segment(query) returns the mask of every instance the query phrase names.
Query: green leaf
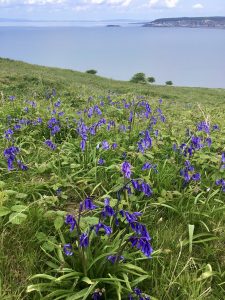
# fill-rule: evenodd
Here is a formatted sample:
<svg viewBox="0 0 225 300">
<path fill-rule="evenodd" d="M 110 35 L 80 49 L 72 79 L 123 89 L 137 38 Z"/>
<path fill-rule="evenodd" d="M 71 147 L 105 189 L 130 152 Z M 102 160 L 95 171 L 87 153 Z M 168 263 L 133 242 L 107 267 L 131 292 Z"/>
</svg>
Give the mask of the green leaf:
<svg viewBox="0 0 225 300">
<path fill-rule="evenodd" d="M 188 225 L 189 235 L 189 251 L 190 255 L 192 252 L 192 248 L 193 242 L 192 244 L 193 240 L 193 235 L 195 226 L 190 224 Z"/>
<path fill-rule="evenodd" d="M 10 213 L 11 211 L 9 208 L 2 206 L 0 208 L 0 217 L 4 216 Z"/>
<path fill-rule="evenodd" d="M 87 298 L 94 289 L 95 287 L 98 283 L 97 281 L 96 283 L 92 285 L 88 288 L 86 288 L 78 292 L 76 292 L 76 294 L 70 297 L 66 298 L 66 300 L 77 300 L 79 299 L 86 300 Z"/>
<path fill-rule="evenodd" d="M 27 198 L 28 195 L 24 193 L 17 193 L 15 197 L 18 199 L 23 199 Z"/>
<path fill-rule="evenodd" d="M 57 230 L 58 230 L 63 226 L 64 222 L 64 221 L 63 217 L 59 216 L 58 215 L 54 221 L 54 225 L 56 229 Z"/>
<path fill-rule="evenodd" d="M 15 212 L 19 212 L 19 213 L 27 209 L 27 206 L 23 205 L 15 205 L 11 207 L 11 210 Z"/>
<path fill-rule="evenodd" d="M 8 223 L 9 222 L 13 224 L 19 225 L 25 221 L 27 217 L 28 216 L 23 213 L 19 213 L 15 212 L 15 213 L 10 214 L 9 219 Z"/>
</svg>

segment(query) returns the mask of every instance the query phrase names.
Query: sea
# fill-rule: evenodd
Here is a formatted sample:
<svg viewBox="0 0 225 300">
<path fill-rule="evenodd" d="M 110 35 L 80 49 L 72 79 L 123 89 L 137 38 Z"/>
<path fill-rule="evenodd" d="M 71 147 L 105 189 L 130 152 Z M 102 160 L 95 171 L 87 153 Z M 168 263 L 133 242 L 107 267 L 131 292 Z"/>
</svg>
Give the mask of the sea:
<svg viewBox="0 0 225 300">
<path fill-rule="evenodd" d="M 144 27 L 138 22 L 107 21 L 89 22 L 82 22 L 0 22 L 0 57 L 8 58 L 45 66 L 65 68 L 84 72 L 89 69 L 97 70 L 99 76 L 121 80 L 129 80 L 136 72 L 144 72 L 148 77 L 154 76 L 157 84 L 165 84 L 169 79 L 177 86 L 220 88 L 225 88 L 225 29 L 181 28 L 156 28 Z M 117 27 L 106 25 L 119 25 Z"/>
</svg>

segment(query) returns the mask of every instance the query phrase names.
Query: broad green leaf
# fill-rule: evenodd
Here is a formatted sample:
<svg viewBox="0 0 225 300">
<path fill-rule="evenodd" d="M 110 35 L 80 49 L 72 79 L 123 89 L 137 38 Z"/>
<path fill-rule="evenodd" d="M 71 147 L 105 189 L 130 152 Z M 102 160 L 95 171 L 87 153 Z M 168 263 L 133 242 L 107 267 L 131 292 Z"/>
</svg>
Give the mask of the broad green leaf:
<svg viewBox="0 0 225 300">
<path fill-rule="evenodd" d="M 10 223 L 19 225 L 25 221 L 27 217 L 28 216 L 23 213 L 19 213 L 15 212 L 15 213 L 10 214 L 9 219 L 8 223 L 9 221 Z"/>
<path fill-rule="evenodd" d="M 11 210 L 15 212 L 19 212 L 19 213 L 26 210 L 28 207 L 24 205 L 15 205 L 11 207 Z"/>
<path fill-rule="evenodd" d="M 2 217 L 10 213 L 12 211 L 8 208 L 3 206 L 0 206 L 0 217 Z"/>
<path fill-rule="evenodd" d="M 64 218 L 60 216 L 57 216 L 55 220 L 54 221 L 54 225 L 57 231 L 58 230 L 64 225 Z"/>
</svg>

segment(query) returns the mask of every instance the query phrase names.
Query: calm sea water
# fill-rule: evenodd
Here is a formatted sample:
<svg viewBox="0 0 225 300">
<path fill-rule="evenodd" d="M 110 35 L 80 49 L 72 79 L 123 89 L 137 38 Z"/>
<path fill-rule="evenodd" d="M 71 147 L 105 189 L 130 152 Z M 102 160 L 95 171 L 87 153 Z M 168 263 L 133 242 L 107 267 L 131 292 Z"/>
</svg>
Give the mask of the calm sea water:
<svg viewBox="0 0 225 300">
<path fill-rule="evenodd" d="M 136 26 L 127 26 L 115 28 L 108 28 L 104 26 L 84 27 L 70 27 L 58 25 L 57 27 L 33 27 L 29 26 L 21 27 L 10 27 L 8 26 L 0 27 L 0 56 L 42 65 L 66 68 L 82 71 L 93 68 L 97 70 L 99 75 L 115 79 L 129 80 L 134 73 L 143 71 L 146 75 L 155 77 L 157 83 L 161 84 L 168 80 L 172 80 L 175 85 L 184 86 L 216 87 L 225 88 L 225 30 L 207 29 L 172 28 L 144 28 Z"/>
</svg>

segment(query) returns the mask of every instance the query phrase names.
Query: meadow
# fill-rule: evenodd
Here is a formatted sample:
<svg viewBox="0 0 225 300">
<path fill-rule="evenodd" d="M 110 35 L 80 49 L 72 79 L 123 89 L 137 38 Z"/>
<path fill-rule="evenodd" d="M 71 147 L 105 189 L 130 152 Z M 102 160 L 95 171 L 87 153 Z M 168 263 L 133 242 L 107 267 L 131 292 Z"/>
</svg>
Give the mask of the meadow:
<svg viewBox="0 0 225 300">
<path fill-rule="evenodd" d="M 88 299 L 130 299 L 175 300 L 225 299 L 225 257 L 224 253 L 225 235 L 225 153 L 224 134 L 225 89 L 188 88 L 162 86 L 116 81 L 74 71 L 37 66 L 7 59 L 0 59 L 0 128 L 1 136 L 0 149 L 1 153 L 0 168 L 0 300 L 40 299 L 65 300 Z"/>
</svg>

